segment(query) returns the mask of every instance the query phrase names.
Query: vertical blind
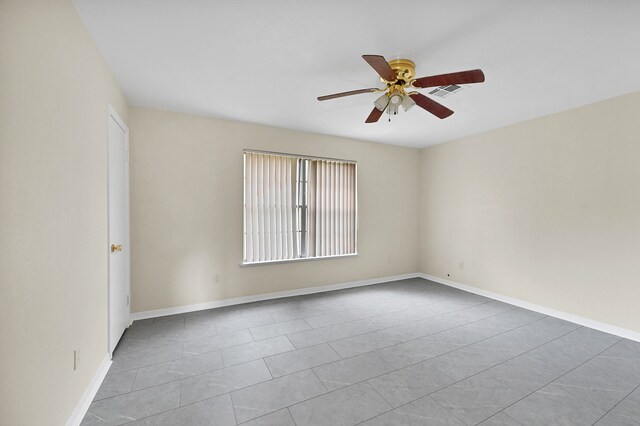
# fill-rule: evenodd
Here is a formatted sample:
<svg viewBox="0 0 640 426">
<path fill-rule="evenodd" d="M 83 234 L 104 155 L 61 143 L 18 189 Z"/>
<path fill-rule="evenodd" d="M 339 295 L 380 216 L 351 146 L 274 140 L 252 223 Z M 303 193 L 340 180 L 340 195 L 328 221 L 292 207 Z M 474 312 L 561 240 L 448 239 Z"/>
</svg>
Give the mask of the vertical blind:
<svg viewBox="0 0 640 426">
<path fill-rule="evenodd" d="M 254 263 L 351 254 L 356 253 L 357 207 L 356 199 L 357 177 L 355 162 L 311 158 L 298 156 L 246 151 L 245 156 L 244 221 L 244 263 Z"/>
<path fill-rule="evenodd" d="M 296 258 L 295 234 L 296 228 L 294 221 L 296 158 L 254 153 L 245 153 L 245 245 L 244 254 L 245 262 L 258 262 L 283 259 L 291 259 Z"/>
<path fill-rule="evenodd" d="M 309 248 L 311 257 L 341 255 L 355 253 L 355 238 L 356 234 L 355 211 L 355 181 L 356 175 L 355 164 L 344 162 L 317 160 L 311 162 L 309 185 L 310 190 L 309 203 L 309 241 L 313 242 Z"/>
</svg>

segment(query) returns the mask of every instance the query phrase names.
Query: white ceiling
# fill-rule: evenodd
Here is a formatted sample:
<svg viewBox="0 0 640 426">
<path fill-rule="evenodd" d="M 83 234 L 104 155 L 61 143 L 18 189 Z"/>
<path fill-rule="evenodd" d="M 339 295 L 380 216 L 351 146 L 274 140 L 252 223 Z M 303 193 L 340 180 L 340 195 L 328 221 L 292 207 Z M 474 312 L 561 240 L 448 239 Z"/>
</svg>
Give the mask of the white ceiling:
<svg viewBox="0 0 640 426">
<path fill-rule="evenodd" d="M 394 3 L 380 1 L 228 0 L 75 0 L 75 4 L 129 101 L 134 105 L 178 111 L 400 145 L 421 147 L 451 140 L 631 92 L 640 90 L 640 3 L 636 0 L 544 0 L 528 1 L 496 0 L 402 1 Z M 365 94 L 318 103 L 316 96 L 379 85 L 377 74 L 360 58 L 362 54 L 383 54 L 387 59 L 406 58 L 415 61 L 417 77 L 477 68 L 485 71 L 486 83 L 466 86 L 463 90 L 439 101 L 456 112 L 442 121 L 417 107 L 388 121 L 385 115 L 377 124 L 364 124 L 377 94 Z"/>
</svg>

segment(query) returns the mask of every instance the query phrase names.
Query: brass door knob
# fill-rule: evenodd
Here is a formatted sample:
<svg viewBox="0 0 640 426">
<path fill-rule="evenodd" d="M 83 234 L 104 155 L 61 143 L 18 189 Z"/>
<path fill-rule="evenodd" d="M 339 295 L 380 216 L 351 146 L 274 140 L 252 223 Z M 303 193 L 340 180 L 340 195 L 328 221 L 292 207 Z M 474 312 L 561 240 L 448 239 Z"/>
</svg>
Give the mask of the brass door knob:
<svg viewBox="0 0 640 426">
<path fill-rule="evenodd" d="M 116 245 L 112 244 L 111 247 L 111 252 L 122 251 L 123 246 L 120 244 L 121 245 Z"/>
</svg>

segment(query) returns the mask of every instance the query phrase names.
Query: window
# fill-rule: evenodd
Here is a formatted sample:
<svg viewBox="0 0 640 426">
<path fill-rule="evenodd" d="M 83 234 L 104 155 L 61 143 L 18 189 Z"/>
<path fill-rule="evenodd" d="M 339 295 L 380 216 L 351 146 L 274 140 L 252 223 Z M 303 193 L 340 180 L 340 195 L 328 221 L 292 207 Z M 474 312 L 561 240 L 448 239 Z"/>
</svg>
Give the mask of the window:
<svg viewBox="0 0 640 426">
<path fill-rule="evenodd" d="M 337 256 L 356 254 L 357 216 L 357 170 L 356 163 L 351 161 L 318 158 L 254 151 L 244 151 L 244 264 Z"/>
</svg>

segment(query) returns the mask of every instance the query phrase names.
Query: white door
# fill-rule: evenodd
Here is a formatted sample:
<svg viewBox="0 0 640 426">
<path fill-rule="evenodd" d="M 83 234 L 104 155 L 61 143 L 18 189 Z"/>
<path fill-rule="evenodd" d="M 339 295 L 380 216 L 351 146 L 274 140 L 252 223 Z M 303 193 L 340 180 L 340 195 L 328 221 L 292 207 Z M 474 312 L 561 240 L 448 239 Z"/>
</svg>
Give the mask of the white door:
<svg viewBox="0 0 640 426">
<path fill-rule="evenodd" d="M 128 128 L 111 108 L 109 108 L 108 127 L 108 216 L 109 238 L 109 291 L 108 295 L 109 335 L 109 354 L 112 354 L 123 333 L 129 324 L 130 306 L 130 259 L 129 236 L 129 153 Z"/>
</svg>

